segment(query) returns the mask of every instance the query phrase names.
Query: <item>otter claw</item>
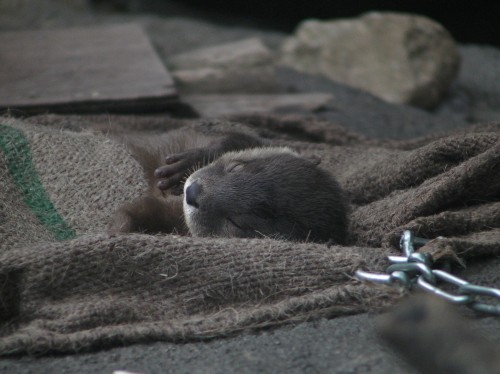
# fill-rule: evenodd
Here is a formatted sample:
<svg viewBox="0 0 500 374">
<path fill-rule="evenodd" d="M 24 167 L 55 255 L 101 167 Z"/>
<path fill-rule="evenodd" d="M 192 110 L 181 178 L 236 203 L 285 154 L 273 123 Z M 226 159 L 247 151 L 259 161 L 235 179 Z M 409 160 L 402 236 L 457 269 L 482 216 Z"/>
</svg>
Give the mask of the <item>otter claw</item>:
<svg viewBox="0 0 500 374">
<path fill-rule="evenodd" d="M 174 155 L 170 155 L 165 157 L 165 161 L 167 164 L 171 164 L 179 161 L 181 159 L 178 156 Z"/>
<path fill-rule="evenodd" d="M 154 176 L 157 178 L 161 178 L 162 176 L 162 170 L 160 169 L 156 169 L 154 172 Z"/>
</svg>

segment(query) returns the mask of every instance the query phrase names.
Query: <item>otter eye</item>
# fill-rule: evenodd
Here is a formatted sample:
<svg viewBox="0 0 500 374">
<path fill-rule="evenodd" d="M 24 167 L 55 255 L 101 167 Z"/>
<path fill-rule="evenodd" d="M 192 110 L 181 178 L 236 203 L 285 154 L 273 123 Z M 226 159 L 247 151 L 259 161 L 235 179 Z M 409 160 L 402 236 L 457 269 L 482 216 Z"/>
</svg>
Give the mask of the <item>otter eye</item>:
<svg viewBox="0 0 500 374">
<path fill-rule="evenodd" d="M 229 165 L 227 169 L 227 172 L 234 172 L 238 171 L 242 169 L 244 165 L 241 163 L 233 163 Z"/>
</svg>

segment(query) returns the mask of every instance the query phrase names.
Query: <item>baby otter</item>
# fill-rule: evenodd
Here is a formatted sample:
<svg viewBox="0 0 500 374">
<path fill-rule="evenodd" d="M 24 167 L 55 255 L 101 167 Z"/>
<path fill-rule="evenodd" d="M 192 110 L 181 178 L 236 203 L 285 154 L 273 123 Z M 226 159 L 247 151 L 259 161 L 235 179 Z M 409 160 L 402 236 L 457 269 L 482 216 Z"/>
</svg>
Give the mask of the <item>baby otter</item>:
<svg viewBox="0 0 500 374">
<path fill-rule="evenodd" d="M 167 143 L 178 144 L 181 131 L 166 138 L 165 146 L 160 152 L 164 151 L 166 164 L 160 167 L 154 154 L 150 147 L 135 147 L 135 154 L 149 175 L 150 184 L 156 179 L 156 186 L 152 186 L 151 193 L 121 208 L 117 214 L 111 228 L 111 232 L 174 232 L 196 236 L 243 237 L 268 237 L 298 241 L 334 242 L 342 243 L 346 234 L 347 210 L 340 186 L 330 174 L 318 167 L 316 163 L 301 157 L 289 148 L 267 146 L 263 140 L 247 133 L 231 132 L 221 136 L 196 135 L 184 144 L 188 147 L 196 142 L 196 147 L 171 154 Z M 178 190 L 187 176 L 183 190 Z"/>
<path fill-rule="evenodd" d="M 288 148 L 254 148 L 242 151 L 227 153 L 209 165 L 194 172 L 185 183 L 183 204 L 186 223 L 192 235 L 198 236 L 249 237 L 276 237 L 291 240 L 327 241 L 332 239 L 340 243 L 345 235 L 346 218 L 345 209 L 339 185 L 330 175 L 310 161 L 303 158 Z"/>
</svg>

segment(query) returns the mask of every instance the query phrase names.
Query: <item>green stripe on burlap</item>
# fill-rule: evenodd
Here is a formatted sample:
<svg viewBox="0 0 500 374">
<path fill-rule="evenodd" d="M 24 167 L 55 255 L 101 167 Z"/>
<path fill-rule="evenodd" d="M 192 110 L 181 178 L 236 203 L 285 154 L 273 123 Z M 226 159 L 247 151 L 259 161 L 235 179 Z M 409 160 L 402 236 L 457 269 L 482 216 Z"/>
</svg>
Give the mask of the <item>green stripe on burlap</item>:
<svg viewBox="0 0 500 374">
<path fill-rule="evenodd" d="M 57 211 L 44 188 L 33 164 L 29 141 L 21 131 L 12 127 L 0 124 L 0 150 L 3 152 L 7 166 L 15 183 L 21 192 L 27 205 L 49 231 L 52 232 L 57 240 L 64 240 L 76 237 L 75 231 L 67 224 Z"/>
</svg>

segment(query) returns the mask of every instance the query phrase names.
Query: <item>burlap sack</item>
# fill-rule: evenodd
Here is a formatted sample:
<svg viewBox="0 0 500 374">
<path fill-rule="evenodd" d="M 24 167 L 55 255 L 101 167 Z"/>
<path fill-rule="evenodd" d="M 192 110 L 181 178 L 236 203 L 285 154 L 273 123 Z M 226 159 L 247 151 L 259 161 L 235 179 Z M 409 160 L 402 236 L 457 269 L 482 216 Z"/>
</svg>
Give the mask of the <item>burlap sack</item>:
<svg viewBox="0 0 500 374">
<path fill-rule="evenodd" d="M 0 119 L 0 181 L 1 185 L 0 238 L 0 354 L 66 352 L 156 340 L 185 341 L 223 336 L 245 329 L 267 326 L 325 316 L 329 317 L 383 308 L 400 295 L 395 291 L 363 284 L 353 279 L 355 269 L 383 271 L 387 265 L 385 255 L 398 252 L 394 244 L 404 228 L 411 228 L 419 235 L 430 237 L 442 235 L 449 239 L 432 242 L 424 248 L 436 257 L 453 257 L 463 262 L 472 257 L 500 255 L 500 126 L 494 124 L 457 135 L 408 143 L 377 143 L 349 133 L 329 123 L 271 118 L 247 118 L 246 122 L 260 134 L 279 144 L 288 144 L 304 154 L 320 156 L 323 167 L 336 175 L 352 202 L 349 246 L 342 247 L 261 239 L 194 238 L 171 235 L 155 236 L 135 234 L 111 237 L 104 232 L 110 216 L 122 203 L 140 195 L 146 187 L 140 168 L 125 147 L 105 136 L 87 130 L 96 127 L 101 133 L 105 122 L 112 124 L 109 133 L 117 132 L 130 121 L 143 123 L 142 128 L 158 130 L 157 119 L 132 119 L 125 117 L 37 117 L 28 123 L 6 118 Z M 165 128 L 179 127 L 179 122 L 167 122 Z"/>
</svg>

